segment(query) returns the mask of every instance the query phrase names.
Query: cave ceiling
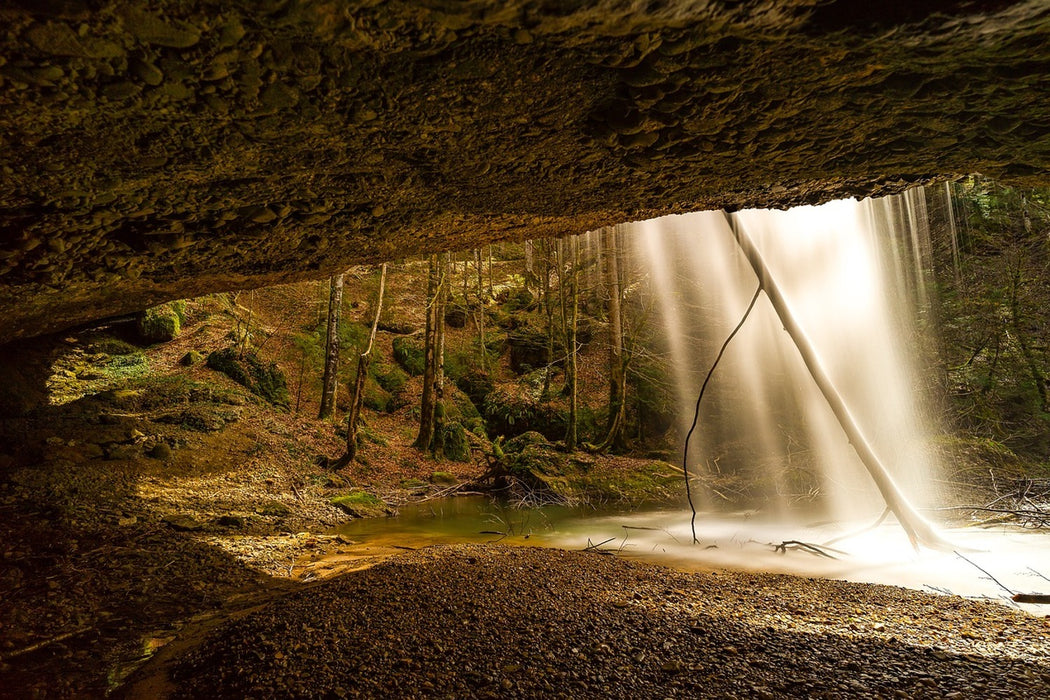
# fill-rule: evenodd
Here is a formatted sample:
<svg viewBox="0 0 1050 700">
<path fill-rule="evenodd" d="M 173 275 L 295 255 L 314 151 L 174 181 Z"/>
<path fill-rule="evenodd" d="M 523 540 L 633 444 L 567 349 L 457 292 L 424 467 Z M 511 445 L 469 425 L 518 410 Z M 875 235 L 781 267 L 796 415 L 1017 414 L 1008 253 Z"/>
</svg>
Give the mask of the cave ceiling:
<svg viewBox="0 0 1050 700">
<path fill-rule="evenodd" d="M 0 341 L 54 331 L 179 297 L 324 276 L 345 266 L 497 241 L 576 233 L 619 222 L 702 209 L 786 206 L 899 191 L 908 186 L 977 172 L 1017 185 L 1046 184 L 1050 157 L 1050 3 L 983 0 L 914 2 L 631 0 L 495 1 L 184 0 L 180 1 L 0 0 Z"/>
</svg>

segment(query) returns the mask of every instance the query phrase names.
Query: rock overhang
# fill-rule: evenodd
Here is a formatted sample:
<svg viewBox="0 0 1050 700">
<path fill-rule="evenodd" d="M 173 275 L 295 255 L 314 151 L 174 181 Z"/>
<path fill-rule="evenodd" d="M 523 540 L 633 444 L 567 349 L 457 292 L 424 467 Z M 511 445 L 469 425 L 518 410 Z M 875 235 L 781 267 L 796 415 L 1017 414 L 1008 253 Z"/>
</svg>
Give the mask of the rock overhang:
<svg viewBox="0 0 1050 700">
<path fill-rule="evenodd" d="M 895 192 L 914 184 L 979 172 L 1020 185 L 1045 183 L 1050 156 L 1050 8 L 1047 3 L 986 0 L 871 4 L 813 0 L 702 2 L 696 0 L 563 2 L 266 0 L 261 2 L 21 0 L 4 4 L 0 73 L 0 341 L 42 333 L 184 296 L 322 276 L 343 266 L 495 241 L 577 233 L 613 223 L 701 209 L 786 206 Z"/>
</svg>

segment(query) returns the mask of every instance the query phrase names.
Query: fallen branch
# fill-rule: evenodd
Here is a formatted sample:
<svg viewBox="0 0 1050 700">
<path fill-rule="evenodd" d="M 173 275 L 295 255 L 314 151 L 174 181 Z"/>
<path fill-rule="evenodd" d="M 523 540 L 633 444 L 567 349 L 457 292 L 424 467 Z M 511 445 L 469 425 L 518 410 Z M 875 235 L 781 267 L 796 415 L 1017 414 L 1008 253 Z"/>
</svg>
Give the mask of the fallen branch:
<svg viewBox="0 0 1050 700">
<path fill-rule="evenodd" d="M 1015 602 L 1019 603 L 1038 604 L 1050 604 L 1050 594 L 1027 594 L 1017 593 L 1010 597 Z"/>
<path fill-rule="evenodd" d="M 1019 594 L 1004 585 L 987 571 L 957 551 L 954 552 L 954 553 L 982 573 L 989 579 L 995 583 L 1012 597 Z"/>
<path fill-rule="evenodd" d="M 51 645 L 71 638 L 95 629 L 90 626 L 85 626 L 35 643 L 4 655 L 0 656 L 0 661 L 5 662 L 9 660 L 44 648 Z"/>
<path fill-rule="evenodd" d="M 693 545 L 699 543 L 696 533 L 695 523 L 697 512 L 693 501 L 690 484 L 691 478 L 688 468 L 688 461 L 689 445 L 692 435 L 696 428 L 699 420 L 701 401 L 712 376 L 730 343 L 745 323 L 755 305 L 762 290 L 762 281 L 760 276 L 759 285 L 739 322 L 725 340 L 702 384 L 696 400 L 692 423 L 684 441 L 682 469 L 686 487 L 687 498 L 692 514 L 690 520 Z"/>
<path fill-rule="evenodd" d="M 831 554 L 820 546 L 796 540 L 782 541 L 779 545 L 769 543 L 774 547 L 774 551 L 784 554 L 790 546 L 793 549 L 800 549 L 822 557 L 833 559 L 837 559 L 837 557 Z M 840 554 L 844 553 L 837 550 L 829 550 Z"/>
</svg>

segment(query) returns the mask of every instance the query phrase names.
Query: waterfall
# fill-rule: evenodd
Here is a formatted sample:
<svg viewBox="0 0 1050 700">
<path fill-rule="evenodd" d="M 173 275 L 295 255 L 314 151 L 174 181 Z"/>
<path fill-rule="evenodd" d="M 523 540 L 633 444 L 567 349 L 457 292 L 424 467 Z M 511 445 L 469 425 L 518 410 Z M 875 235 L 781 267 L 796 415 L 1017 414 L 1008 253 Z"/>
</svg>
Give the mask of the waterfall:
<svg viewBox="0 0 1050 700">
<path fill-rule="evenodd" d="M 785 211 L 748 210 L 733 215 L 764 259 L 791 312 L 811 342 L 825 370 L 896 485 L 916 504 L 930 503 L 935 465 L 926 446 L 928 431 L 921 404 L 914 349 L 923 347 L 914 318 L 924 307 L 931 249 L 925 195 L 921 190 L 879 200 L 843 201 Z M 728 350 L 705 397 L 690 453 L 705 507 L 750 505 L 782 516 L 802 513 L 843 520 L 879 515 L 885 504 L 767 298 L 761 300 Z M 684 436 L 700 384 L 726 334 L 737 324 L 758 283 L 721 212 L 705 212 L 654 220 L 630 225 L 635 256 L 645 264 L 662 329 L 676 395 L 679 434 Z"/>
</svg>

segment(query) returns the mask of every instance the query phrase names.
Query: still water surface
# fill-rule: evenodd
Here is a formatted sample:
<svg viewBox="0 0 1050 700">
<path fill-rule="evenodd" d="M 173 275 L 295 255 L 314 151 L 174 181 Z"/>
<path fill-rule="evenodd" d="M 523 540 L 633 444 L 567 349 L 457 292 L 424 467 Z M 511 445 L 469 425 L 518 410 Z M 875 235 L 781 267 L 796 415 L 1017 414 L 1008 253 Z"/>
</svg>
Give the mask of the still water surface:
<svg viewBox="0 0 1050 700">
<path fill-rule="evenodd" d="M 1007 592 L 1050 593 L 1050 534 L 1004 526 L 943 529 L 944 536 L 956 547 L 950 551 L 913 550 L 901 528 L 891 521 L 871 529 L 874 518 L 858 523 L 825 523 L 773 521 L 756 512 L 701 513 L 696 521 L 699 544 L 692 544 L 688 510 L 664 509 L 633 511 L 553 506 L 533 509 L 509 508 L 482 496 L 443 499 L 402 507 L 395 518 L 354 520 L 336 531 L 362 543 L 414 547 L 446 543 L 498 543 L 522 546 L 543 546 L 579 550 L 601 543 L 600 550 L 691 571 L 722 569 L 775 572 L 892 585 L 973 597 L 986 597 L 1015 607 Z M 797 547 L 778 552 L 776 547 L 788 540 L 812 544 L 835 557 L 831 559 Z M 1039 615 L 1050 614 L 1050 606 L 1024 605 L 1020 608 Z"/>
</svg>

